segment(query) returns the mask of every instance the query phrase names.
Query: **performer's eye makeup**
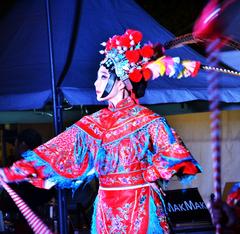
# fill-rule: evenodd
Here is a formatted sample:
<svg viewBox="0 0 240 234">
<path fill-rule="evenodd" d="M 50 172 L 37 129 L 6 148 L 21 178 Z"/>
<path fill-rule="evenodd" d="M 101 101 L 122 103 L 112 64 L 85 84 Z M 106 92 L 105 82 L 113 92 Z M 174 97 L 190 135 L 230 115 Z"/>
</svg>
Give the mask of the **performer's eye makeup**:
<svg viewBox="0 0 240 234">
<path fill-rule="evenodd" d="M 101 78 L 103 80 L 107 79 L 108 77 L 106 75 L 102 75 Z"/>
<path fill-rule="evenodd" d="M 108 73 L 106 72 L 102 72 L 101 76 L 100 76 L 102 80 L 104 80 L 108 79 Z"/>
</svg>

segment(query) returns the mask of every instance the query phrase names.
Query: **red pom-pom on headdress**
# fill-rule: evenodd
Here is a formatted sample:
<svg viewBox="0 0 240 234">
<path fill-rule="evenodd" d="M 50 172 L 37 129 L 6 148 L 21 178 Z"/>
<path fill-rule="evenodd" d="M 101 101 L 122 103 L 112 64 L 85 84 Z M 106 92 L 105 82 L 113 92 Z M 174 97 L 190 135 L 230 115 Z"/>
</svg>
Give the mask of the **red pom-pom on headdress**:
<svg viewBox="0 0 240 234">
<path fill-rule="evenodd" d="M 128 36 L 124 34 L 124 35 L 121 36 L 120 41 L 121 46 L 128 48 L 126 49 L 130 48 L 130 41 L 129 36 Z"/>
<path fill-rule="evenodd" d="M 145 81 L 147 81 L 151 79 L 153 75 L 151 70 L 148 68 L 144 68 L 146 67 L 142 68 L 142 74 L 144 78 Z"/>
<path fill-rule="evenodd" d="M 154 55 L 154 51 L 151 45 L 144 45 L 141 50 L 141 53 L 142 57 L 146 58 L 150 58 Z"/>
<path fill-rule="evenodd" d="M 120 36 L 119 35 L 115 35 L 112 39 L 111 41 L 112 47 L 113 48 L 117 48 L 117 47 L 119 44 L 120 40 Z"/>
<path fill-rule="evenodd" d="M 109 39 L 106 44 L 105 50 L 108 51 L 112 49 L 111 40 Z"/>
<path fill-rule="evenodd" d="M 133 31 L 131 34 L 133 41 L 134 39 L 135 44 L 139 44 L 137 43 L 141 42 L 142 38 L 142 33 L 138 31 Z"/>
<path fill-rule="evenodd" d="M 129 77 L 131 81 L 136 82 L 136 83 L 141 81 L 142 77 L 141 71 L 138 69 L 134 69 L 133 71 L 129 73 Z"/>
<path fill-rule="evenodd" d="M 130 63 L 136 63 L 138 62 L 140 58 L 140 54 L 138 49 L 136 50 L 130 50 L 126 51 L 125 55 L 127 59 L 128 59 Z"/>
</svg>

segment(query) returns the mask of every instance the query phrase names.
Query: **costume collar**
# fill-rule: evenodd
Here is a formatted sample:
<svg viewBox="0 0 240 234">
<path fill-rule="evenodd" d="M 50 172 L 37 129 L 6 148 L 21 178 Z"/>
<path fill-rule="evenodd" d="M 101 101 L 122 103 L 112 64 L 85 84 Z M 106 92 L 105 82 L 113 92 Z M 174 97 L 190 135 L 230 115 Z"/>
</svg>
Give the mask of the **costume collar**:
<svg viewBox="0 0 240 234">
<path fill-rule="evenodd" d="M 120 110 L 124 109 L 129 108 L 134 105 L 136 105 L 136 102 L 130 97 L 128 97 L 122 100 L 115 106 L 111 103 L 109 104 L 108 108 L 109 110 L 114 112 Z"/>
</svg>

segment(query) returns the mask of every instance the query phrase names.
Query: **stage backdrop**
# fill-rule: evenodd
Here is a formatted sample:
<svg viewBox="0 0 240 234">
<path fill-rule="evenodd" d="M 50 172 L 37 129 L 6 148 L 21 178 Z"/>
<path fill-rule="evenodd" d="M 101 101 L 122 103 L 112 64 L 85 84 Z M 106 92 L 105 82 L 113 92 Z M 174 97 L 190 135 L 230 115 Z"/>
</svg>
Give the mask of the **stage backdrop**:
<svg viewBox="0 0 240 234">
<path fill-rule="evenodd" d="M 121 34 L 128 28 L 142 30 L 144 37 L 144 42 L 164 43 L 174 38 L 170 32 L 159 24 L 150 16 L 133 0 L 81 0 L 51 0 L 50 5 L 52 25 L 54 64 L 56 80 L 64 80 L 60 87 L 66 99 L 73 105 L 98 104 L 93 85 L 101 57 L 98 51 L 102 49 L 100 44 L 114 34 Z M 37 108 L 41 108 L 47 101 L 51 100 L 51 83 L 47 30 L 47 22 L 45 6 L 45 1 L 33 0 L 10 1 L 4 0 L 1 4 L 0 27 L 0 110 L 23 110 Z M 181 102 L 193 100 L 208 100 L 207 85 L 207 72 L 201 72 L 195 79 L 169 79 L 165 77 L 149 83 L 148 89 L 145 96 L 141 101 L 148 104 L 158 103 Z M 240 102 L 240 77 L 233 77 L 221 74 L 221 97 L 223 102 Z M 179 56 L 184 59 L 198 60 L 206 64 L 205 59 L 187 46 L 165 52 L 172 56 Z M 235 27 L 234 31 L 240 31 L 240 29 Z"/>
</svg>

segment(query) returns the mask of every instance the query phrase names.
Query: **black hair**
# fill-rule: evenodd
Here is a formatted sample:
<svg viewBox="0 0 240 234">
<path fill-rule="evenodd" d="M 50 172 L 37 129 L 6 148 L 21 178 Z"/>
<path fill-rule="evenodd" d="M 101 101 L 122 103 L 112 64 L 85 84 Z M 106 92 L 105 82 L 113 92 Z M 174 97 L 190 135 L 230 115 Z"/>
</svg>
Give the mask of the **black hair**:
<svg viewBox="0 0 240 234">
<path fill-rule="evenodd" d="M 133 87 L 133 91 L 136 97 L 136 98 L 140 98 L 144 96 L 146 88 L 147 88 L 147 81 L 146 81 L 143 79 L 142 78 L 140 82 L 133 82 L 131 81 Z"/>
<path fill-rule="evenodd" d="M 19 143 L 21 142 L 25 142 L 25 144 L 30 148 L 28 149 L 33 149 L 42 144 L 42 138 L 40 134 L 34 129 L 30 128 L 29 128 L 20 132 L 17 137 Z"/>
</svg>

